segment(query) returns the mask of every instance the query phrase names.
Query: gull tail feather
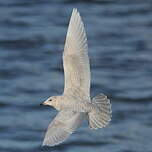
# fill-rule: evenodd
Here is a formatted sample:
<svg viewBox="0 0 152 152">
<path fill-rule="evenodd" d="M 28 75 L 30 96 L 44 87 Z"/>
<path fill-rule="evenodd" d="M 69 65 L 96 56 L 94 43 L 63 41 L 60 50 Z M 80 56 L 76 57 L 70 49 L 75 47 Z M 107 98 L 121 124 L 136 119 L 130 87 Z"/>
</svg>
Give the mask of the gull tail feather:
<svg viewBox="0 0 152 152">
<path fill-rule="evenodd" d="M 108 97 L 102 94 L 100 94 L 96 96 L 92 99 L 92 103 L 95 107 L 95 109 L 88 113 L 88 120 L 89 126 L 91 129 L 95 129 L 102 128 L 108 125 L 108 124 L 111 120 L 111 115 L 112 117 L 111 113 L 112 113 L 110 101 L 110 100 L 106 98 Z"/>
</svg>

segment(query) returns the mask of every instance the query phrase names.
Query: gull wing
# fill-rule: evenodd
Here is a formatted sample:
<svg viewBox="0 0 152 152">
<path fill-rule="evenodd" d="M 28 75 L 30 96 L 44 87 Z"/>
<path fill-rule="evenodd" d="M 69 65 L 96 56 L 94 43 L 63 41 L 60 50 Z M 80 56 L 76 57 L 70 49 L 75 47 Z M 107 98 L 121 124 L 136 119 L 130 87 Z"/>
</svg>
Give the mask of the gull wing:
<svg viewBox="0 0 152 152">
<path fill-rule="evenodd" d="M 43 147 L 45 145 L 49 146 L 53 146 L 63 142 L 64 141 L 79 127 L 81 123 L 85 116 L 85 114 L 83 113 L 74 112 L 72 111 L 62 110 L 62 112 L 61 110 L 50 124 L 48 127 L 43 143 Z"/>
<path fill-rule="evenodd" d="M 86 34 L 83 23 L 80 16 L 79 12 L 75 9 L 73 9 L 72 15 L 70 21 L 67 33 L 65 45 L 64 49 L 63 58 L 64 71 L 65 81 L 64 94 L 69 94 L 69 92 L 72 88 L 72 90 L 77 90 L 76 92 L 80 91 L 82 95 L 83 93 L 83 97 L 87 97 L 90 98 L 90 67 L 88 53 L 88 48 Z"/>
</svg>

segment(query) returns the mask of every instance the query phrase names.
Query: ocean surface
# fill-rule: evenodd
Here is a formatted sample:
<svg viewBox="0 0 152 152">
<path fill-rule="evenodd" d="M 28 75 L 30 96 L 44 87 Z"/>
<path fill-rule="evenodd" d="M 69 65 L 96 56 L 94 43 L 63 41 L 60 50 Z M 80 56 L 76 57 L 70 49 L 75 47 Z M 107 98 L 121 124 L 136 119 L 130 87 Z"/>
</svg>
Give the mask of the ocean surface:
<svg viewBox="0 0 152 152">
<path fill-rule="evenodd" d="M 0 0 L 0 152 L 152 152 L 152 0 L 61 0 Z M 75 6 L 80 12 L 86 28 L 88 38 L 90 62 L 91 62 L 91 75 L 92 79 L 91 96 L 94 96 L 101 92 L 105 94 L 111 99 L 113 114 L 112 120 L 110 124 L 107 128 L 91 131 L 88 127 L 86 122 L 67 140 L 64 143 L 54 147 L 41 147 L 45 132 L 49 124 L 58 112 L 52 108 L 38 105 L 51 95 L 62 94 L 64 84 L 63 79 L 62 55 L 66 33 L 71 12 Z"/>
</svg>

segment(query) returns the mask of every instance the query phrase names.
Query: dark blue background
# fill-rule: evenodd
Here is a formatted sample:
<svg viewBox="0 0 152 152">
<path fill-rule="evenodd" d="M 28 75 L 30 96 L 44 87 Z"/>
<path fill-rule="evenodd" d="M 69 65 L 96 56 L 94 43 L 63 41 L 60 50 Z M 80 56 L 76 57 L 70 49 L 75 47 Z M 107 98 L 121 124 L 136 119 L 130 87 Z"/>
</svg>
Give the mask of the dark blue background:
<svg viewBox="0 0 152 152">
<path fill-rule="evenodd" d="M 89 152 L 151 152 L 152 150 L 152 68 L 152 0 L 93 0 L 78 1 L 66 0 L 1 0 L 0 3 L 0 152 L 40 152 L 44 151 Z M 112 122 L 107 128 L 94 131 L 89 130 L 86 123 L 79 129 L 65 142 L 57 147 L 49 148 L 41 146 L 46 128 L 57 112 L 51 108 L 44 107 L 40 107 L 39 104 L 51 95 L 61 94 L 63 90 L 63 78 L 62 55 L 66 33 L 71 12 L 74 7 L 78 8 L 83 19 L 87 32 L 89 48 L 89 54 L 91 62 L 92 82 L 91 92 L 93 96 L 101 92 L 105 93 L 111 99 L 113 112 Z"/>
</svg>

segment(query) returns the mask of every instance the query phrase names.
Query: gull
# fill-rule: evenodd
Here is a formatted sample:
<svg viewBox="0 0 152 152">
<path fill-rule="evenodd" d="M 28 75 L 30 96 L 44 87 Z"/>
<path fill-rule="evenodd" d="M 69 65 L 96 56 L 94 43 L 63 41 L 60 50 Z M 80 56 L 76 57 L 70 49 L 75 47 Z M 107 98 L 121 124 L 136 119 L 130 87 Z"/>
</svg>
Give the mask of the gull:
<svg viewBox="0 0 152 152">
<path fill-rule="evenodd" d="M 88 47 L 86 34 L 85 30 L 84 25 L 80 16 L 80 13 L 74 8 L 71 16 L 67 33 L 65 45 L 63 55 L 63 62 L 65 82 L 63 94 L 59 96 L 51 96 L 40 105 L 46 105 L 54 107 L 58 111 L 59 111 L 57 115 L 48 127 L 43 143 L 43 145 L 50 146 L 54 146 L 59 144 L 66 140 L 81 124 L 84 119 L 88 120 L 89 129 L 96 129 L 105 127 L 111 119 L 112 113 L 110 101 L 104 94 L 100 94 L 92 98 L 90 96 L 90 67 L 88 53 Z"/>
</svg>

